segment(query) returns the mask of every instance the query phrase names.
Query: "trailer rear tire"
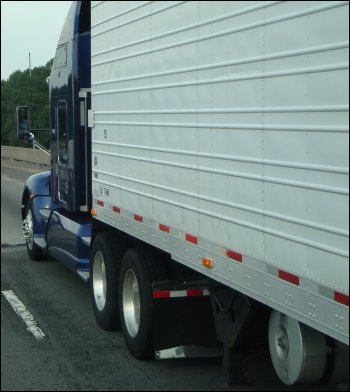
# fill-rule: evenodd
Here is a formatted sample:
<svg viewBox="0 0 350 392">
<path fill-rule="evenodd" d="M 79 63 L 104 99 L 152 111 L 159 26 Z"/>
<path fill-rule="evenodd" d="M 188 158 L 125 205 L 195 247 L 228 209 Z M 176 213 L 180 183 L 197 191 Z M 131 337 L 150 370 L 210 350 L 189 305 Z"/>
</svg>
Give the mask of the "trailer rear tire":
<svg viewBox="0 0 350 392">
<path fill-rule="evenodd" d="M 129 249 L 123 258 L 120 275 L 119 290 L 119 303 L 121 319 L 121 324 L 127 346 L 134 357 L 140 359 L 154 358 L 153 339 L 153 317 L 152 282 L 154 281 L 166 279 L 166 273 L 163 264 L 154 256 L 146 250 Z"/>
<path fill-rule="evenodd" d="M 90 291 L 93 308 L 98 325 L 105 330 L 115 330 L 120 329 L 120 322 L 118 302 L 118 285 L 120 266 L 122 258 L 126 250 L 126 247 L 121 240 L 119 240 L 113 232 L 105 232 L 97 235 L 93 243 L 90 261 Z"/>
<path fill-rule="evenodd" d="M 276 372 L 281 381 L 287 385 L 292 385 L 297 383 L 314 384 L 321 383 L 326 369 L 328 348 L 325 335 L 280 312 L 273 310 L 270 317 L 269 326 L 269 345 L 271 358 Z"/>
</svg>

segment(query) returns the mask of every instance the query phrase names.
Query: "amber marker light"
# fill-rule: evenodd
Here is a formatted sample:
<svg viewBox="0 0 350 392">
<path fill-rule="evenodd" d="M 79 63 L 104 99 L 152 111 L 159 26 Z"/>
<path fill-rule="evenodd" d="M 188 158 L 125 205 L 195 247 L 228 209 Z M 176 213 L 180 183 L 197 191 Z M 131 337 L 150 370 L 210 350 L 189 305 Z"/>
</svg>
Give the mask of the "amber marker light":
<svg viewBox="0 0 350 392">
<path fill-rule="evenodd" d="M 92 209 L 91 211 L 91 215 L 94 216 L 98 215 L 97 214 L 97 210 L 96 209 Z"/>
<path fill-rule="evenodd" d="M 210 269 L 213 268 L 213 261 L 211 259 L 207 258 L 203 258 L 202 261 L 202 265 L 206 268 Z"/>
</svg>

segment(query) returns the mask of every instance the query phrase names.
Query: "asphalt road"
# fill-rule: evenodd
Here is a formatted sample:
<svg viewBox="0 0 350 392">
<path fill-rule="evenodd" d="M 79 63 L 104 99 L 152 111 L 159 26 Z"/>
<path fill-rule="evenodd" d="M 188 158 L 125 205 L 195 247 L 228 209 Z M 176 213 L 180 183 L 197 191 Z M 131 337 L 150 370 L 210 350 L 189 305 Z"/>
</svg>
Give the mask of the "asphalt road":
<svg viewBox="0 0 350 392">
<path fill-rule="evenodd" d="M 21 199 L 24 183 L 28 176 L 38 171 L 38 169 L 35 165 L 19 163 L 15 161 L 1 159 L 1 240 L 1 244 L 4 245 L 24 244 L 22 232 L 20 207 L 21 205 Z"/>
<path fill-rule="evenodd" d="M 33 262 L 28 258 L 21 232 L 21 219 L 20 215 L 21 195 L 25 179 L 31 174 L 38 171 L 35 166 L 13 161 L 2 160 L 1 171 L 1 331 L 1 391 L 20 390 L 72 390 L 76 391 L 89 390 L 97 391 L 102 390 L 237 390 L 336 390 L 334 385 L 318 387 L 301 386 L 285 387 L 275 375 L 265 346 L 249 351 L 246 360 L 246 375 L 252 384 L 229 387 L 221 362 L 221 358 L 204 358 L 151 361 L 140 361 L 133 358 L 128 352 L 121 332 L 107 332 L 100 329 L 95 321 L 90 301 L 88 286 L 59 263 L 51 259 L 43 262 Z M 5 297 L 5 293 L 16 296 L 22 304 L 14 310 Z M 40 332 L 39 338 L 29 331 L 27 327 Z M 28 321 L 26 327 L 23 319 Z"/>
</svg>

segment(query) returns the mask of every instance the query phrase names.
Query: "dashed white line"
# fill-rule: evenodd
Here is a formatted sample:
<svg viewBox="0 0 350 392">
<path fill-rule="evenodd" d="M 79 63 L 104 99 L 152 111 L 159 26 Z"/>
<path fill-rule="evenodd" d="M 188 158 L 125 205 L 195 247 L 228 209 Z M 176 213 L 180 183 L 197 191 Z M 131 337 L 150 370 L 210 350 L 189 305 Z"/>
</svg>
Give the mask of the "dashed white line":
<svg viewBox="0 0 350 392">
<path fill-rule="evenodd" d="M 45 336 L 45 334 L 38 326 L 36 321 L 29 311 L 27 310 L 25 306 L 16 295 L 12 290 L 3 290 L 2 293 L 5 297 L 15 312 L 22 320 L 25 324 L 29 332 L 33 334 L 34 338 L 38 341 L 42 340 Z"/>
</svg>

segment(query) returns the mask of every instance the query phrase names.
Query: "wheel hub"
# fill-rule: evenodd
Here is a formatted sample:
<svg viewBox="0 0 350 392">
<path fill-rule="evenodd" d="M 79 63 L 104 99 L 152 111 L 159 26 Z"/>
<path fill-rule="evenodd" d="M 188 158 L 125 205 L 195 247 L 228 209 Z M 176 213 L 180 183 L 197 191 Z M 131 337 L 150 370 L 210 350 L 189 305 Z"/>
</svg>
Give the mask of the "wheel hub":
<svg viewBox="0 0 350 392">
<path fill-rule="evenodd" d="M 130 336 L 135 337 L 139 331 L 140 323 L 140 300 L 139 287 L 137 279 L 135 274 L 130 268 L 126 273 L 124 277 L 123 288 L 123 299 L 122 299 L 124 319 L 125 321 L 126 327 Z"/>
<path fill-rule="evenodd" d="M 106 302 L 106 272 L 104 259 L 102 254 L 99 250 L 94 256 L 93 267 L 93 291 L 96 305 L 99 311 L 101 311 L 104 309 Z"/>
<path fill-rule="evenodd" d="M 320 381 L 325 370 L 327 353 L 327 348 L 325 335 L 303 324 L 292 318 L 274 310 L 271 314 L 269 325 L 269 345 L 271 358 L 276 372 L 279 377 L 285 384 L 290 385 L 301 382 L 306 383 L 316 383 Z"/>
</svg>

